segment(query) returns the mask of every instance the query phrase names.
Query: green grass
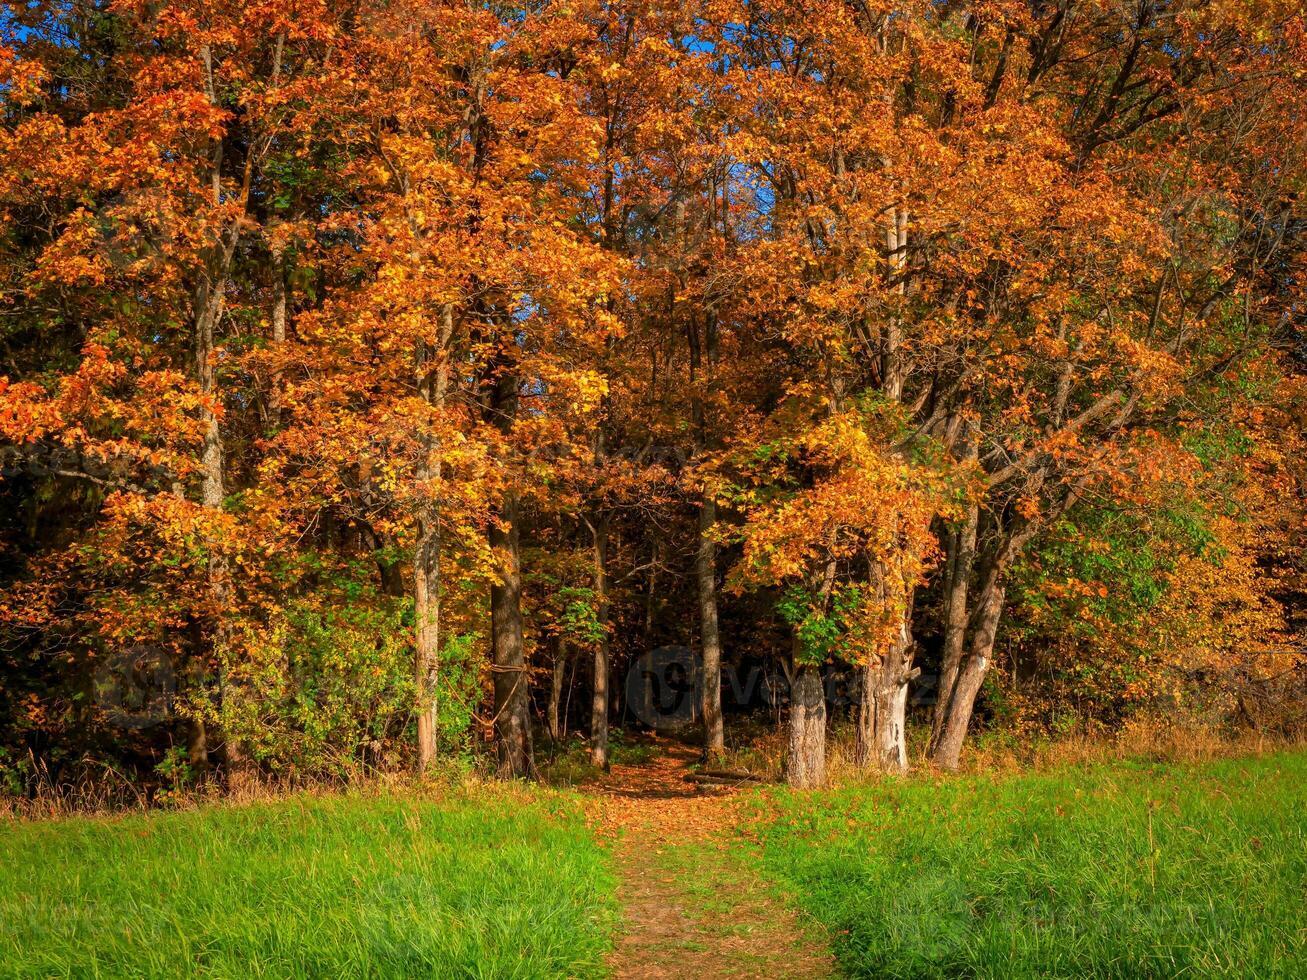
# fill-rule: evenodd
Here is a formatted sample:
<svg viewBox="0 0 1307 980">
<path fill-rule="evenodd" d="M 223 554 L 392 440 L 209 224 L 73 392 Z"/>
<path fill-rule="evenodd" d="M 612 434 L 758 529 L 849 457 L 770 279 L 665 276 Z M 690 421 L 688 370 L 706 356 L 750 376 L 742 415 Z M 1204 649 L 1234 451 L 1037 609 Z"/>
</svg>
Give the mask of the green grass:
<svg viewBox="0 0 1307 980">
<path fill-rule="evenodd" d="M 840 964 L 852 976 L 1307 976 L 1307 754 L 1296 754 L 1186 766 L 1121 762 L 1038 774 L 881 782 L 819 795 L 777 791 L 757 796 L 748 832 L 764 872 L 792 891 L 810 914 L 827 926 Z"/>
<path fill-rule="evenodd" d="M 392 796 L 296 797 L 269 804 L 119 818 L 0 824 L 0 976 L 301 977 L 365 976 L 538 977 L 602 975 L 614 911 L 607 857 L 588 832 L 575 797 L 507 790 L 469 794 L 455 791 L 446 801 Z"/>
</svg>

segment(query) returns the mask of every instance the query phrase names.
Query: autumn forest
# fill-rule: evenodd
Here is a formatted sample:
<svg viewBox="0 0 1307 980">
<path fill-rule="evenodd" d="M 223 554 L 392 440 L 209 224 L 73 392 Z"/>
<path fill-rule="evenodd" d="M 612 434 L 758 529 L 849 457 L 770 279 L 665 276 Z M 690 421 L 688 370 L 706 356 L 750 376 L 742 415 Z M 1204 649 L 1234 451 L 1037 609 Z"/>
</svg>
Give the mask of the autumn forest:
<svg viewBox="0 0 1307 980">
<path fill-rule="evenodd" d="M 33 0 L 0 4 L 0 975 L 634 977 L 1304 975 L 1307 753 L 1307 15 L 1287 0 Z"/>
<path fill-rule="evenodd" d="M 1108 736 L 1144 717 L 1290 737 L 1304 724 L 1302 448 L 1307 150 L 1307 32 L 1297 4 L 1238 0 L 724 0 L 506 3 L 67 0 L 6 6 L 0 16 L 0 788 L 17 796 L 114 774 L 149 797 L 280 779 L 295 783 L 457 767 L 529 779 L 576 733 L 599 771 L 629 734 L 653 729 L 672 696 L 706 763 L 729 756 L 737 728 L 764 731 L 790 786 L 825 784 L 830 739 L 855 769 L 959 768 L 975 740 Z"/>
</svg>

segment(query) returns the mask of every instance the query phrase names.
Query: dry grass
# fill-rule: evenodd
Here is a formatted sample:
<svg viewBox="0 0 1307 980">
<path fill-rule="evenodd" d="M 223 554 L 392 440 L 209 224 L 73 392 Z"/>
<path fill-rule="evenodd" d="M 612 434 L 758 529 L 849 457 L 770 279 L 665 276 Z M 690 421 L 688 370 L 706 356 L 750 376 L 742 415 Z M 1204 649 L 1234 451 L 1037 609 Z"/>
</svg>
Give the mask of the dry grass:
<svg viewBox="0 0 1307 980">
<path fill-rule="evenodd" d="M 0 795 L 0 818 L 25 820 L 117 814 L 161 809 L 185 811 L 215 805 L 242 805 L 279 800 L 293 795 L 378 794 L 401 792 L 423 793 L 430 787 L 477 786 L 488 778 L 466 767 L 451 765 L 420 779 L 412 773 L 369 770 L 347 778 L 306 780 L 263 776 L 238 788 L 228 788 L 214 778 L 183 791 L 147 797 L 128 776 L 109 766 L 89 764 L 76 768 L 74 776 L 59 781 L 33 758 L 33 792 L 28 796 Z M 1293 736 L 1266 731 L 1232 730 L 1186 716 L 1140 716 L 1130 720 L 1114 735 L 1075 733 L 1055 738 L 1034 735 L 1024 738 L 1001 732 L 972 735 L 962 755 L 963 773 L 1040 771 L 1064 766 L 1127 759 L 1188 763 L 1234 757 L 1258 756 L 1307 744 L 1307 731 Z M 718 766 L 775 781 L 782 780 L 786 731 L 769 721 L 746 719 L 727 725 L 727 751 Z M 855 763 L 853 726 L 843 722 L 833 725 L 827 743 L 828 778 L 836 786 L 865 781 L 870 774 Z M 583 785 L 597 776 L 580 749 L 541 766 L 550 786 Z M 913 772 L 933 772 L 924 748 L 929 721 L 923 717 L 910 726 L 910 759 Z M 614 746 L 615 762 L 640 762 L 641 743 L 621 744 Z M 564 763 L 577 759 L 573 774 Z"/>
<path fill-rule="evenodd" d="M 490 792 L 512 794 L 518 790 L 461 767 L 438 768 L 422 778 L 411 772 L 366 771 L 351 778 L 294 779 L 263 775 L 229 787 L 215 777 L 185 790 L 148 797 L 120 772 L 108 767 L 84 767 L 78 777 L 58 782 L 38 767 L 30 796 L 0 795 L 0 820 L 46 820 L 79 817 L 106 817 L 156 811 L 185 812 L 216 807 L 237 807 L 278 802 L 293 798 L 323 798 L 343 796 L 367 799 L 405 794 L 420 799 L 448 796 L 452 791 L 470 797 Z"/>
<path fill-rule="evenodd" d="M 1034 738 L 1021 745 L 1010 739 L 977 739 L 964 751 L 963 770 L 971 773 L 1034 771 L 1117 760 L 1141 759 L 1159 762 L 1194 763 L 1237 757 L 1261 756 L 1306 744 L 1304 739 L 1248 730 L 1233 731 L 1194 719 L 1139 716 L 1128 721 L 1113 735 L 1105 737 L 1078 733 L 1057 738 Z"/>
<path fill-rule="evenodd" d="M 1195 718 L 1142 716 L 1129 720 L 1115 735 L 1076 733 L 1055 738 L 1033 734 L 1024 738 L 1001 732 L 973 734 L 963 752 L 962 773 L 1019 773 L 1116 760 L 1142 759 L 1160 762 L 1193 763 L 1235 757 L 1259 756 L 1307 744 L 1307 736 L 1295 737 L 1251 730 L 1234 731 Z M 782 780 L 786 732 L 770 724 L 748 723 L 727 728 L 727 752 L 721 767 L 758 775 L 774 781 Z M 832 726 L 826 745 L 827 777 L 834 787 L 880 777 L 879 773 L 869 773 L 856 763 L 853 725 L 842 722 Z M 913 773 L 935 772 L 927 756 L 925 741 L 929 728 L 929 719 L 923 718 L 910 725 L 909 763 Z"/>
</svg>

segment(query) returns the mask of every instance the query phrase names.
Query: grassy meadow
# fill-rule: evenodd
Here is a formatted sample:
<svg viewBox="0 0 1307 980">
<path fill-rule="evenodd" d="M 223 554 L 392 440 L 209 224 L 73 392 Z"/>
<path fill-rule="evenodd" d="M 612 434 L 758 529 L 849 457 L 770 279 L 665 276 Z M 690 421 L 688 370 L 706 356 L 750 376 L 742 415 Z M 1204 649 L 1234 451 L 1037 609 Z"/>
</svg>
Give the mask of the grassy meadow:
<svg viewBox="0 0 1307 980">
<path fill-rule="evenodd" d="M 1307 755 L 1297 753 L 1186 765 L 1115 762 L 1018 775 L 920 778 L 849 787 L 826 794 L 768 792 L 752 801 L 752 820 L 744 830 L 765 871 L 826 927 L 840 965 L 852 977 L 1194 976 L 1302 977 L 1307 968 Z"/>
<path fill-rule="evenodd" d="M 1198 763 L 1096 762 L 1032 772 L 881 780 L 803 794 L 774 786 L 742 796 L 739 809 L 669 810 L 657 867 L 689 910 L 747 945 L 767 933 L 761 888 L 813 919 L 844 973 L 857 977 L 1193 976 L 1307 977 L 1307 754 L 1300 752 Z M 583 815 L 595 802 L 580 793 L 523 787 L 476 787 L 460 790 L 293 796 L 256 804 L 114 817 L 0 822 L 0 977 L 227 977 L 410 976 L 496 978 L 602 976 L 623 928 L 616 909 L 630 900 L 610 840 L 602 844 Z M 736 842 L 725 854 L 703 846 L 720 831 Z M 722 855 L 710 869 L 700 865 L 703 853 Z M 667 956 L 686 950 L 671 936 Z M 665 843 L 685 837 L 684 855 Z"/>
<path fill-rule="evenodd" d="M 322 977 L 397 976 L 503 978 L 601 975 L 610 940 L 613 885 L 604 854 L 587 830 L 577 800 L 556 794 L 497 790 L 438 799 L 385 796 L 299 796 L 272 803 L 115 818 L 0 824 L 0 976 L 209 977 Z"/>
</svg>

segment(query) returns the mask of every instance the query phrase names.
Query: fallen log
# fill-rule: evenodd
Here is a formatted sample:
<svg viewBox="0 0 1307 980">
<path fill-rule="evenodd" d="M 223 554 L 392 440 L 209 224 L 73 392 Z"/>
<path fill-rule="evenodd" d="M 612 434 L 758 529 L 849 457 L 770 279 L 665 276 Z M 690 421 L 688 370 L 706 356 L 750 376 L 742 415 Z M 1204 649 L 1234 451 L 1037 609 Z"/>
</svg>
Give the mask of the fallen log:
<svg viewBox="0 0 1307 980">
<path fill-rule="evenodd" d="M 751 785 L 764 785 L 769 781 L 750 774 L 734 774 L 728 776 L 704 773 L 691 773 L 684 776 L 684 781 L 700 785 L 728 786 Z"/>
<path fill-rule="evenodd" d="M 696 774 L 734 780 L 747 781 L 768 782 L 772 781 L 768 777 L 758 774 L 745 771 L 737 771 L 717 769 L 699 769 Z"/>
</svg>

